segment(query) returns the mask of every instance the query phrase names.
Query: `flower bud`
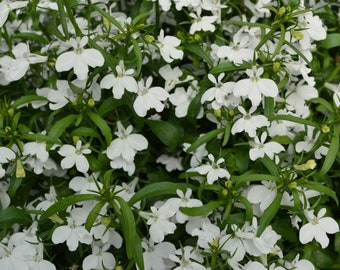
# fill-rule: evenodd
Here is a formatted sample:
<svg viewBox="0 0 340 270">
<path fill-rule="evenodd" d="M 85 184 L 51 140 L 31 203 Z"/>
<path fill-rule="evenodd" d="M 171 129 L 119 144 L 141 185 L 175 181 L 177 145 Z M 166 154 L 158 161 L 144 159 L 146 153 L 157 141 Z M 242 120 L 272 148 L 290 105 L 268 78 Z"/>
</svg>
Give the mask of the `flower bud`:
<svg viewBox="0 0 340 270">
<path fill-rule="evenodd" d="M 90 98 L 87 103 L 90 108 L 94 107 L 95 105 L 95 100 L 92 98 Z"/>
<path fill-rule="evenodd" d="M 298 182 L 294 181 L 292 182 L 287 186 L 291 189 L 295 189 L 297 187 L 297 183 Z"/>
<path fill-rule="evenodd" d="M 315 161 L 316 160 L 310 159 L 312 160 L 308 160 L 306 163 L 298 165 L 294 165 L 294 168 L 297 170 L 303 171 L 307 170 L 311 170 L 315 169 L 316 165 L 317 165 Z"/>
<path fill-rule="evenodd" d="M 153 42 L 155 38 L 151 35 L 145 35 L 144 38 L 147 42 L 152 43 Z"/>
<path fill-rule="evenodd" d="M 18 178 L 22 178 L 26 176 L 25 171 L 22 164 L 20 159 L 17 159 L 16 162 L 16 177 Z"/>
<path fill-rule="evenodd" d="M 13 108 L 9 108 L 11 109 L 7 109 L 9 110 L 7 111 L 9 116 L 13 117 L 14 115 L 14 109 Z"/>
<path fill-rule="evenodd" d="M 281 65 L 280 62 L 274 62 L 273 65 L 273 70 L 274 72 L 278 72 L 280 68 Z"/>
<path fill-rule="evenodd" d="M 102 224 L 107 227 L 109 226 L 111 222 L 111 218 L 109 217 L 105 217 L 101 220 L 101 224 Z"/>
<path fill-rule="evenodd" d="M 329 126 L 325 125 L 322 125 L 321 130 L 323 133 L 329 133 L 330 131 L 330 130 Z"/>
</svg>

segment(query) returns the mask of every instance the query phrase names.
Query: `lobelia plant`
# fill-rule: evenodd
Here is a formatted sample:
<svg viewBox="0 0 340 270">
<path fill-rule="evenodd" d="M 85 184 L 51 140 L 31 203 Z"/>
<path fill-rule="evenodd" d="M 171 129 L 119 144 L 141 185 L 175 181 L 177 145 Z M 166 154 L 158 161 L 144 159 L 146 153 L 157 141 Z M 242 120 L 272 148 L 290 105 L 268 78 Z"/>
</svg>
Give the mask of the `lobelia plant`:
<svg viewBox="0 0 340 270">
<path fill-rule="evenodd" d="M 339 4 L 337 0 L 243 0 L 162 0 L 120 1 L 98 0 L 46 0 L 16 1 L 2 0 L 0 7 L 0 269 L 47 270 L 63 269 L 216 270 L 311 270 L 340 268 L 339 197 L 340 67 L 338 50 L 340 43 Z"/>
</svg>

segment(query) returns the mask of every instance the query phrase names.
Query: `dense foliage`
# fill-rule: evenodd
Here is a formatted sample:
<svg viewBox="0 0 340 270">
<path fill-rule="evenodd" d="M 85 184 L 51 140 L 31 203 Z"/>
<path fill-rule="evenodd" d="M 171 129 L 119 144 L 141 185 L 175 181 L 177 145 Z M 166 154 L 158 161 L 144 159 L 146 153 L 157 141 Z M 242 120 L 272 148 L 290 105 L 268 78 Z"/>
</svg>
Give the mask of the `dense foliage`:
<svg viewBox="0 0 340 270">
<path fill-rule="evenodd" d="M 1 0 L 0 5 L 0 140 L 0 269 L 42 270 L 65 269 L 154 269 L 231 270 L 340 269 L 339 196 L 340 158 L 339 143 L 340 121 L 340 6 L 337 0 L 256 0 L 128 0 L 37 0 L 21 1 Z"/>
</svg>

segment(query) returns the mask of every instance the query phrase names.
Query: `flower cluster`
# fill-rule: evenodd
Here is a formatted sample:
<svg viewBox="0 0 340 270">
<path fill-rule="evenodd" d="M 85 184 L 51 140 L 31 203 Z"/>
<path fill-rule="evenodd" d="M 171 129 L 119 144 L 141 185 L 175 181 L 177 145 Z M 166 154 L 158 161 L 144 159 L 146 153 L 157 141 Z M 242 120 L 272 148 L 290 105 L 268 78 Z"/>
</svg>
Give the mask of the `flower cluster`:
<svg viewBox="0 0 340 270">
<path fill-rule="evenodd" d="M 220 269 L 241 270 L 308 270 L 325 269 L 340 264 L 338 201 L 340 187 L 338 182 L 340 121 L 339 46 L 339 6 L 335 0 L 271 0 L 172 0 L 111 1 L 107 0 L 55 0 L 19 1 L 3 0 L 0 4 L 0 222 L 0 269 L 48 270 L 63 269 L 216 270 Z"/>
</svg>

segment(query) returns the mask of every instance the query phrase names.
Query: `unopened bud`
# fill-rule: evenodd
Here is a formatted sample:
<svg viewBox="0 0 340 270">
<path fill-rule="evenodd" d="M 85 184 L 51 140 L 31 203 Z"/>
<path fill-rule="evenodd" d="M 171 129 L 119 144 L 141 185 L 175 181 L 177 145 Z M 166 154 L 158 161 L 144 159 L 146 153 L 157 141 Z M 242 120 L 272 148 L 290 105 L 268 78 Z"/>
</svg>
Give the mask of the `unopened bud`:
<svg viewBox="0 0 340 270">
<path fill-rule="evenodd" d="M 8 109 L 7 113 L 8 111 L 9 116 L 13 117 L 14 115 L 14 110 L 15 109 L 12 108 Z"/>
<path fill-rule="evenodd" d="M 109 32 L 111 27 L 109 20 L 104 17 L 103 18 L 103 24 L 107 32 Z"/>
<path fill-rule="evenodd" d="M 311 170 L 315 169 L 316 165 L 317 165 L 315 161 L 316 160 L 310 159 L 312 160 L 308 160 L 306 163 L 298 165 L 294 165 L 294 168 L 297 170 L 303 171 L 307 170 Z"/>
<path fill-rule="evenodd" d="M 222 195 L 225 197 L 227 197 L 228 194 L 228 190 L 227 189 L 223 189 L 222 191 Z"/>
<path fill-rule="evenodd" d="M 325 125 L 322 125 L 321 130 L 323 133 L 329 133 L 330 131 L 330 130 L 329 126 Z"/>
<path fill-rule="evenodd" d="M 106 227 L 108 227 L 109 226 L 111 222 L 111 218 L 109 217 L 104 217 L 101 221 L 102 224 Z"/>
<path fill-rule="evenodd" d="M 20 159 L 17 159 L 16 162 L 16 177 L 18 178 L 22 178 L 26 176 L 25 171 Z"/>
<path fill-rule="evenodd" d="M 115 270 L 124 270 L 123 266 L 119 265 L 117 266 L 116 266 Z"/>
<path fill-rule="evenodd" d="M 292 182 L 287 186 L 291 189 L 295 189 L 297 187 L 297 183 L 298 182 L 294 181 Z"/>
<path fill-rule="evenodd" d="M 273 70 L 274 72 L 278 72 L 280 68 L 281 65 L 280 62 L 274 62 L 273 65 Z"/>
<path fill-rule="evenodd" d="M 147 42 L 152 43 L 153 42 L 155 38 L 151 35 L 145 35 L 144 38 Z"/>
<path fill-rule="evenodd" d="M 221 110 L 220 109 L 216 109 L 215 111 L 214 109 L 214 115 L 219 118 L 220 116 L 221 118 Z"/>
<path fill-rule="evenodd" d="M 78 137 L 80 136 L 74 136 L 72 137 L 74 145 L 76 145 L 80 138 Z"/>
<path fill-rule="evenodd" d="M 90 108 L 94 107 L 95 105 L 95 100 L 92 98 L 90 98 L 87 103 Z"/>
<path fill-rule="evenodd" d="M 280 17 L 286 13 L 286 7 L 284 6 L 282 6 L 278 11 L 277 15 Z"/>
</svg>

